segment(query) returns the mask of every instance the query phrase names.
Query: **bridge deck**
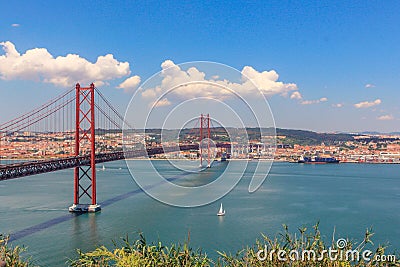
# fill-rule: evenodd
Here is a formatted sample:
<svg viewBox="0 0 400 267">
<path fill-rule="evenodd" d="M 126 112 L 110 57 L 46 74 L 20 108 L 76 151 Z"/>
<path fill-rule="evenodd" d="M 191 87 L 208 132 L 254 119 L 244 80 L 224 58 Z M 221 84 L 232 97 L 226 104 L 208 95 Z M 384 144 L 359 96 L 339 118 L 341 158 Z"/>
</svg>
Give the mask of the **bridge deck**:
<svg viewBox="0 0 400 267">
<path fill-rule="evenodd" d="M 38 174 L 44 173 L 81 166 L 86 166 L 90 165 L 90 154 L 85 156 L 71 157 L 56 159 L 23 162 L 10 164 L 0 165 L 0 181 Z M 126 158 L 133 158 L 142 157 L 171 152 L 194 150 L 198 150 L 198 144 L 193 144 L 189 145 L 182 145 L 178 147 L 166 147 L 164 152 L 164 147 L 149 148 L 146 152 L 142 150 L 130 151 L 122 152 L 124 151 L 96 154 L 96 163 L 100 163 L 125 159 Z"/>
</svg>

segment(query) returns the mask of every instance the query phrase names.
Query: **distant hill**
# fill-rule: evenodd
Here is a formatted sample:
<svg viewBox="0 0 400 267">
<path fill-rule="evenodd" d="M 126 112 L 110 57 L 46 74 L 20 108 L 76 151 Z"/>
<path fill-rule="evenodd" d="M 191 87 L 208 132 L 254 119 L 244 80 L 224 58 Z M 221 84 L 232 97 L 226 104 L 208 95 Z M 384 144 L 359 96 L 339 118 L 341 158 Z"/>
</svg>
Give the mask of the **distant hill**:
<svg viewBox="0 0 400 267">
<path fill-rule="evenodd" d="M 287 144 L 292 145 L 296 144 L 303 145 L 319 145 L 323 143 L 327 145 L 337 144 L 348 141 L 354 140 L 353 135 L 345 133 L 319 133 L 311 131 L 302 130 L 286 129 L 276 128 L 276 136 L 286 137 L 277 139 L 277 143 Z M 169 130 L 164 130 L 163 133 L 164 137 L 168 136 L 175 139 L 178 134 L 187 137 L 190 135 L 194 135 L 198 134 L 198 129 L 195 130 L 191 129 L 173 129 Z M 228 141 L 226 129 L 221 127 L 212 128 L 212 132 L 216 140 L 217 141 Z M 259 128 L 246 128 L 247 133 L 249 140 L 260 140 L 260 132 Z M 159 142 L 160 140 L 161 129 L 146 129 L 146 133 L 154 136 L 155 137 L 154 141 Z M 274 132 L 272 128 L 263 128 L 263 132 L 267 134 L 271 134 Z M 228 131 L 239 133 L 244 130 L 228 128 Z"/>
<path fill-rule="evenodd" d="M 276 130 L 277 136 L 286 136 L 286 139 L 280 139 L 277 141 L 287 144 L 314 145 L 318 145 L 322 143 L 328 145 L 337 144 L 343 142 L 350 141 L 354 140 L 353 135 L 344 133 L 319 133 L 311 131 L 301 130 L 285 129 L 277 128 Z"/>
</svg>

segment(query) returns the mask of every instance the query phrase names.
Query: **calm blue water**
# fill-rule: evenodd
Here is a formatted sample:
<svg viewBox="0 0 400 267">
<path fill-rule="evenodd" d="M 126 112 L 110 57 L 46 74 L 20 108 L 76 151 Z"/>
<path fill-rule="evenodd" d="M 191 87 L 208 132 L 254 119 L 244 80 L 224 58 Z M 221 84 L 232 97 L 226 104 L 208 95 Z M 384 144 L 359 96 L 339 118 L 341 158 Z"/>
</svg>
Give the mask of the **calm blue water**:
<svg viewBox="0 0 400 267">
<path fill-rule="evenodd" d="M 14 245 L 26 245 L 28 249 L 27 256 L 32 256 L 40 266 L 65 266 L 66 259 L 76 257 L 76 249 L 91 250 L 102 243 L 112 248 L 112 240 L 119 240 L 127 234 L 133 239 L 138 231 L 143 231 L 148 241 L 183 242 L 190 231 L 190 243 L 192 247 L 200 247 L 212 257 L 216 257 L 216 250 L 235 252 L 247 245 L 251 245 L 263 233 L 273 235 L 282 230 L 282 224 L 287 224 L 293 232 L 300 226 L 310 226 L 319 221 L 324 235 L 330 239 L 335 227 L 337 237 L 347 237 L 361 241 L 366 228 L 373 226 L 375 244 L 390 242 L 390 251 L 400 248 L 400 165 L 372 165 L 352 164 L 310 165 L 283 163 L 274 163 L 268 178 L 256 193 L 250 194 L 246 191 L 250 180 L 246 174 L 237 187 L 220 201 L 198 208 L 176 208 L 157 202 L 138 189 L 123 161 L 105 164 L 106 170 L 97 172 L 98 178 L 98 202 L 107 204 L 100 213 L 77 216 L 68 213 L 67 208 L 72 203 L 73 171 L 69 170 L 0 182 L 0 232 L 14 234 Z M 154 161 L 158 169 L 173 174 L 180 174 L 170 169 L 170 165 L 164 161 Z M 228 214 L 222 218 L 215 216 L 221 201 Z M 209 171 L 216 175 L 224 169 L 222 163 Z"/>
</svg>

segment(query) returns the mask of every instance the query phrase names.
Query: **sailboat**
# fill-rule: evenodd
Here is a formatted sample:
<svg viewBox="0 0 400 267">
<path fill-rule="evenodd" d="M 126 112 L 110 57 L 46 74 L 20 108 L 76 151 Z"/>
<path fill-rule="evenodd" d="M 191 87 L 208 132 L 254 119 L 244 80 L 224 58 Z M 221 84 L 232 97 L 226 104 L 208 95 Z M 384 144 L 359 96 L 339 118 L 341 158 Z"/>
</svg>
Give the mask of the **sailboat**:
<svg viewBox="0 0 400 267">
<path fill-rule="evenodd" d="M 105 165 L 103 163 L 102 170 L 103 171 L 105 171 Z"/>
<path fill-rule="evenodd" d="M 224 211 L 223 207 L 221 202 L 220 208 L 217 214 L 219 216 L 224 216 L 225 214 L 225 209 Z"/>
</svg>

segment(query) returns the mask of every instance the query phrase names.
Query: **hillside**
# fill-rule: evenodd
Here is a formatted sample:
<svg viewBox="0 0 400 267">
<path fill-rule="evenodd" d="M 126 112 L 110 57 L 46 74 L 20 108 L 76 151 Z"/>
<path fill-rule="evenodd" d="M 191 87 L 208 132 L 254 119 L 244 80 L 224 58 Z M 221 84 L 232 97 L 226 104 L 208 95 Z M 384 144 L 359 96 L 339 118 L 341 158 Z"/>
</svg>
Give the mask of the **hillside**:
<svg viewBox="0 0 400 267">
<path fill-rule="evenodd" d="M 283 129 L 278 128 L 276 131 L 278 136 L 286 136 L 286 139 L 280 140 L 286 144 L 314 145 L 317 145 L 323 143 L 327 145 L 336 144 L 343 142 L 350 141 L 354 140 L 353 135 L 349 134 L 341 133 L 317 133 L 317 132 L 301 130 Z"/>
<path fill-rule="evenodd" d="M 292 145 L 296 144 L 305 145 L 317 145 L 324 143 L 327 145 L 331 145 L 354 140 L 353 135 L 349 134 L 341 133 L 319 133 L 311 131 L 301 130 L 286 129 L 276 128 L 276 135 L 281 138 L 277 138 L 277 143 L 282 143 Z M 212 128 L 212 135 L 214 135 L 212 138 L 216 141 L 230 141 L 227 137 L 227 133 L 225 129 L 221 127 L 217 128 Z M 246 128 L 249 140 L 260 140 L 260 132 L 259 128 Z M 179 134 L 186 139 L 188 135 L 192 135 L 198 132 L 198 129 L 195 130 L 191 129 L 182 129 Z M 159 141 L 159 138 L 161 131 L 160 129 L 148 129 L 145 133 L 157 136 L 155 141 Z M 178 134 L 178 130 L 165 130 L 164 135 L 176 137 Z M 264 133 L 273 133 L 273 129 L 268 128 L 263 129 Z M 230 128 L 227 130 L 238 133 L 239 129 L 234 129 Z"/>
</svg>

